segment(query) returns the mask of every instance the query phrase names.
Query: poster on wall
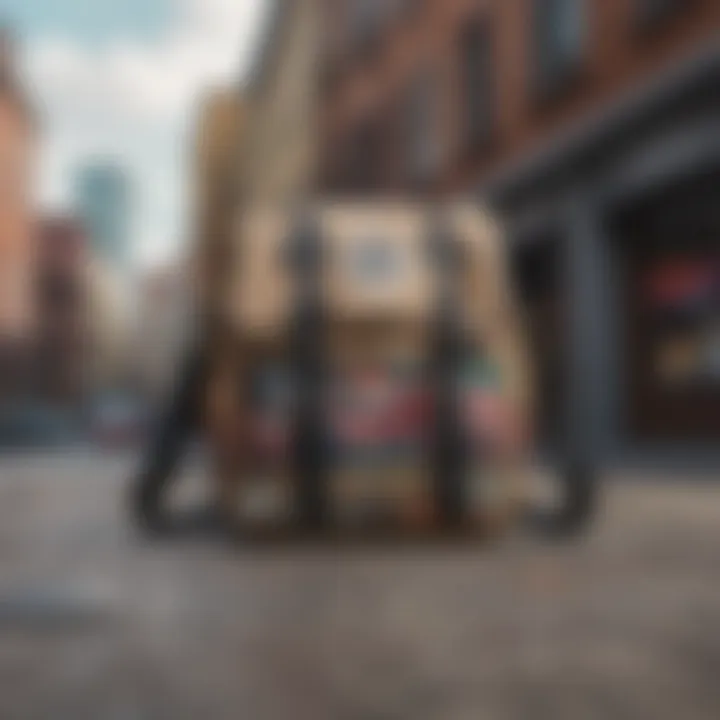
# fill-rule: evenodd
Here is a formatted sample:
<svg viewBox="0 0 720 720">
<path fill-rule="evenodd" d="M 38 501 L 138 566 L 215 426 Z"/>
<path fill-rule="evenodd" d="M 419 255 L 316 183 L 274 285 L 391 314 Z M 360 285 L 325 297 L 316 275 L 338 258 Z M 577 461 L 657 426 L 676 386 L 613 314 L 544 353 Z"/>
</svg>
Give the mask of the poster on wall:
<svg viewBox="0 0 720 720">
<path fill-rule="evenodd" d="M 653 334 L 653 354 L 656 379 L 665 387 L 720 386 L 720 261 L 715 256 L 690 260 L 668 259 L 656 263 L 646 272 L 642 286 L 644 305 Z"/>
</svg>

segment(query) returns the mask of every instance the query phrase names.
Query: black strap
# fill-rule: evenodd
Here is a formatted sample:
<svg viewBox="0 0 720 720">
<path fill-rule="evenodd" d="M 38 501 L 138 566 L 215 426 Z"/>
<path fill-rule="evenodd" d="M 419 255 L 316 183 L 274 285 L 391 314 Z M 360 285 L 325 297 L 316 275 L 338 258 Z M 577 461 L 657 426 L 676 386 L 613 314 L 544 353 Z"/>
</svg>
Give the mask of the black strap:
<svg viewBox="0 0 720 720">
<path fill-rule="evenodd" d="M 301 524 L 308 529 L 318 529 L 326 524 L 328 513 L 327 473 L 328 461 L 324 415 L 323 391 L 325 372 L 325 317 L 322 294 L 323 252 L 320 229 L 312 217 L 304 217 L 288 240 L 290 271 L 295 283 L 296 298 L 289 328 L 289 355 L 295 393 L 291 454 L 291 462 L 296 490 L 296 506 Z"/>
<path fill-rule="evenodd" d="M 597 511 L 599 490 L 598 469 L 591 463 L 571 457 L 557 469 L 559 476 L 557 481 L 562 495 L 560 502 L 555 508 L 544 510 L 532 508 L 528 512 L 527 521 L 533 531 L 544 537 L 562 539 L 574 537 L 586 529 L 593 519 Z"/>
<path fill-rule="evenodd" d="M 172 482 L 177 478 L 177 471 L 194 433 L 199 429 L 202 397 L 207 374 L 206 350 L 200 342 L 192 346 L 183 358 L 169 402 L 158 419 L 140 472 L 132 487 L 132 510 L 138 523 L 146 530 L 157 533 L 171 533 L 184 530 L 195 523 L 195 518 L 170 518 L 162 507 Z"/>
<path fill-rule="evenodd" d="M 460 320 L 460 301 L 458 287 L 463 261 L 460 245 L 445 218 L 435 217 L 431 222 L 428 246 L 429 259 L 436 274 L 438 289 L 432 335 L 428 380 L 434 400 L 434 409 L 429 447 L 433 489 L 438 514 L 445 526 L 456 526 L 464 521 L 468 505 L 467 482 L 469 451 L 469 440 L 463 423 L 457 382 L 462 361 L 468 348 Z"/>
</svg>

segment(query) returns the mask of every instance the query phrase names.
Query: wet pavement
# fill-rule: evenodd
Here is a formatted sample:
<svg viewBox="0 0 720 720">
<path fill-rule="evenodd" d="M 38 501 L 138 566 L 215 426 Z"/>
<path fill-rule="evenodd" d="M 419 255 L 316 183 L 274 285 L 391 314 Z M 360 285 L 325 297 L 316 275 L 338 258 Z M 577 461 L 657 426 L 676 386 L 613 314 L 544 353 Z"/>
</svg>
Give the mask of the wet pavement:
<svg viewBox="0 0 720 720">
<path fill-rule="evenodd" d="M 577 544 L 550 545 L 519 534 L 490 547 L 249 549 L 209 539 L 150 544 L 139 538 L 125 520 L 123 499 L 128 460 L 79 451 L 72 454 L 0 459 L 0 719 L 136 720 L 200 718 L 397 720 L 507 718 L 672 718 L 717 720 L 720 716 L 720 483 L 693 477 L 612 476 L 607 483 L 605 508 L 591 535 Z"/>
</svg>

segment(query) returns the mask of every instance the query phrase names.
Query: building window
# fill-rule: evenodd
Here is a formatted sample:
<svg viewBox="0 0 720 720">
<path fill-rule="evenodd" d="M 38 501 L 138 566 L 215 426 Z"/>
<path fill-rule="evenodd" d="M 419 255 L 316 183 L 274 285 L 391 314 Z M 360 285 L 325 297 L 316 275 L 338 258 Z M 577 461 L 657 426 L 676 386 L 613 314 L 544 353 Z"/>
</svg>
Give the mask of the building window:
<svg viewBox="0 0 720 720">
<path fill-rule="evenodd" d="M 392 13 L 395 18 L 406 18 L 413 14 L 416 14 L 425 9 L 426 4 L 426 0 L 388 0 L 388 3 L 392 5 Z"/>
<path fill-rule="evenodd" d="M 387 0 L 349 0 L 347 9 L 350 34 L 353 46 L 361 52 L 369 51 L 374 49 L 385 23 L 390 17 L 392 6 Z"/>
<path fill-rule="evenodd" d="M 563 91 L 576 77 L 581 68 L 584 56 L 587 26 L 587 2 L 583 0 L 535 0 L 534 11 L 534 78 L 536 95 L 542 98 L 552 97 Z"/>
<path fill-rule="evenodd" d="M 340 68 L 344 58 L 342 30 L 337 13 L 337 6 L 333 4 L 323 8 L 324 15 L 321 21 L 322 32 L 320 36 L 320 45 L 318 55 L 318 67 L 322 90 L 328 92 L 334 88 L 340 76 Z"/>
<path fill-rule="evenodd" d="M 474 22 L 463 31 L 461 45 L 462 86 L 465 100 L 464 134 L 468 144 L 474 146 L 487 142 L 492 132 L 494 113 L 493 44 L 488 24 L 483 22 Z"/>
<path fill-rule="evenodd" d="M 635 20 L 635 27 L 642 32 L 649 31 L 663 25 L 670 20 L 681 10 L 688 4 L 688 0 L 635 0 L 634 6 Z"/>
<path fill-rule="evenodd" d="M 349 151 L 346 163 L 347 173 L 346 189 L 357 192 L 366 192 L 371 193 L 382 187 L 384 166 L 382 126 L 377 118 L 373 117 L 364 119 L 356 128 L 350 139 Z"/>
<path fill-rule="evenodd" d="M 71 309 L 75 307 L 79 304 L 79 288 L 76 282 L 66 277 L 54 275 L 46 278 L 41 287 L 42 299 L 44 306 L 56 313 L 60 313 Z"/>
<path fill-rule="evenodd" d="M 439 168 L 442 152 L 442 146 L 439 123 L 439 87 L 434 73 L 425 71 L 418 74 L 411 83 L 408 90 L 406 110 L 407 168 L 410 182 L 414 184 L 424 184 L 433 178 Z"/>
</svg>

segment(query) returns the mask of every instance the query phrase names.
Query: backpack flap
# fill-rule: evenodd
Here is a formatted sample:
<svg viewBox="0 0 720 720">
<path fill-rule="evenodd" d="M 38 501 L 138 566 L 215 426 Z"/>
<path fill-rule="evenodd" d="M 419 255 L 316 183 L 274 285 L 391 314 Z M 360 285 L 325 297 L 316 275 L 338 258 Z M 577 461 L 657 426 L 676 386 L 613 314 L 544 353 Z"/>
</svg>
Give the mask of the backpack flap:
<svg viewBox="0 0 720 720">
<path fill-rule="evenodd" d="M 426 321 L 432 313 L 433 275 L 424 253 L 423 242 L 425 234 L 423 215 L 413 208 L 382 204 L 371 206 L 331 206 L 322 212 L 323 234 L 328 245 L 328 261 L 325 282 L 327 310 L 334 324 L 360 324 L 370 322 L 413 324 Z"/>
</svg>

